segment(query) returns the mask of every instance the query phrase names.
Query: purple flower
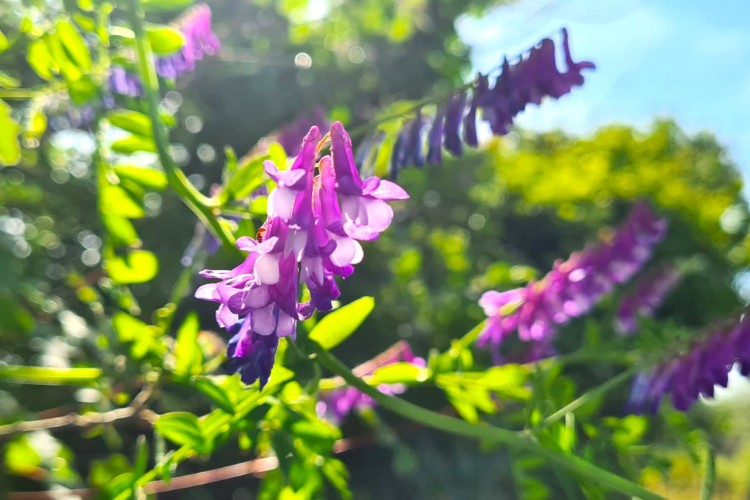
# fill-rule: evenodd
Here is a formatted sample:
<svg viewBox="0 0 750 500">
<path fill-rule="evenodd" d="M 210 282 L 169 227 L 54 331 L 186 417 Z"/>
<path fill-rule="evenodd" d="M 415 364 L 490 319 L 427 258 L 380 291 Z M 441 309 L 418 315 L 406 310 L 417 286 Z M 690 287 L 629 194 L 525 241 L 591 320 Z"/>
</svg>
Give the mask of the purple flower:
<svg viewBox="0 0 750 500">
<path fill-rule="evenodd" d="M 176 28 L 183 34 L 184 44 L 178 52 L 169 56 L 157 58 L 156 63 L 156 71 L 162 78 L 175 79 L 185 73 L 195 71 L 196 61 L 203 59 L 204 55 L 212 55 L 218 52 L 221 47 L 220 41 L 212 31 L 211 22 L 211 8 L 205 4 L 198 4 L 189 10 L 175 22 Z"/>
<path fill-rule="evenodd" d="M 351 140 L 339 122 L 333 124 L 330 134 L 332 156 L 325 156 L 316 163 L 318 153 L 328 136 L 321 141 L 321 131 L 314 125 L 306 135 L 292 166 L 286 170 L 279 170 L 273 162 L 265 162 L 265 171 L 278 185 L 268 196 L 268 217 L 263 226 L 263 238 L 240 237 L 237 241 L 237 247 L 248 254 L 240 265 L 230 270 L 203 270 L 201 276 L 219 280 L 199 287 L 194 296 L 218 304 L 216 316 L 219 325 L 230 330 L 237 339 L 228 348 L 229 366 L 241 372 L 244 381 L 267 378 L 278 337 L 295 337 L 297 321 L 308 318 L 315 310 L 328 311 L 340 294 L 335 277 L 349 277 L 364 255 L 359 240 L 373 240 L 389 226 L 394 213 L 385 200 L 405 199 L 409 196 L 396 184 L 373 177 L 362 181 L 353 162 Z M 311 301 L 301 304 L 298 300 L 301 283 L 309 289 Z"/>
<path fill-rule="evenodd" d="M 553 354 L 552 343 L 558 326 L 585 314 L 618 284 L 623 283 L 632 277 L 650 257 L 654 245 L 664 238 L 666 231 L 666 221 L 657 217 L 646 203 L 638 203 L 633 208 L 625 223 L 618 228 L 610 240 L 571 255 L 567 261 L 556 261 L 551 272 L 538 281 L 530 283 L 524 287 L 503 292 L 489 291 L 482 296 L 479 302 L 488 318 L 486 325 L 477 342 L 479 346 L 490 348 L 496 362 L 502 362 L 500 347 L 514 331 L 527 350 L 519 360 L 530 361 Z"/>
<path fill-rule="evenodd" d="M 668 265 L 654 271 L 642 277 L 637 284 L 633 292 L 623 297 L 616 313 L 615 324 L 616 331 L 621 334 L 633 334 L 637 329 L 637 317 L 651 317 L 667 296 L 681 279 L 682 274 L 675 266 Z"/>
<path fill-rule="evenodd" d="M 118 66 L 113 66 L 110 71 L 108 82 L 109 90 L 114 93 L 130 97 L 140 97 L 143 93 L 143 88 L 142 83 L 139 78 L 122 67 Z"/>
<path fill-rule="evenodd" d="M 707 398 L 713 397 L 715 386 L 727 387 L 728 375 L 735 363 L 739 365 L 741 373 L 745 376 L 750 374 L 750 321 L 745 314 L 728 326 L 715 328 L 705 337 L 695 343 L 687 352 L 655 366 L 648 372 L 640 372 L 634 381 L 626 407 L 626 412 L 637 414 L 657 412 L 663 396 L 670 393 L 673 408 L 682 411 L 687 411 L 701 394 Z"/>
<path fill-rule="evenodd" d="M 328 391 L 321 392 L 316 409 L 320 418 L 324 418 L 338 425 L 353 411 L 360 411 L 375 407 L 375 400 L 355 388 L 346 386 Z M 372 360 L 357 367 L 353 370 L 356 375 L 360 377 L 372 375 L 377 368 L 400 362 L 410 363 L 419 367 L 427 366 L 423 358 L 415 357 L 408 343 L 404 341 L 400 341 L 392 347 Z M 376 387 L 382 393 L 388 395 L 402 394 L 407 388 L 402 384 L 381 384 Z"/>
</svg>

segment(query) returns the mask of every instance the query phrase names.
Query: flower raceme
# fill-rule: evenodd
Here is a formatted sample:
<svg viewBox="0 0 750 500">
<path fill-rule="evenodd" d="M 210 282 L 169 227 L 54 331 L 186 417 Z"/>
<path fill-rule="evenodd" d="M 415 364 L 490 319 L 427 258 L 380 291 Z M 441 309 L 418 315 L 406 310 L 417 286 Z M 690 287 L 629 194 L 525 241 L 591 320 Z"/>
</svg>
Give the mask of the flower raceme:
<svg viewBox="0 0 750 500">
<path fill-rule="evenodd" d="M 341 123 L 335 122 L 322 142 L 320 130 L 315 125 L 310 129 L 291 168 L 282 171 L 271 160 L 265 163 L 266 172 L 278 186 L 269 194 L 266 220 L 260 238 L 241 237 L 237 241 L 237 247 L 248 254 L 240 265 L 230 270 L 203 270 L 201 276 L 219 281 L 201 286 L 195 293 L 197 298 L 218 303 L 217 322 L 233 335 L 228 348 L 229 365 L 240 373 L 243 381 L 249 384 L 259 379 L 262 386 L 268 379 L 279 336 L 294 338 L 297 321 L 308 318 L 315 310 L 328 311 L 333 307 L 331 301 L 340 296 L 335 277 L 349 277 L 364 255 L 360 241 L 374 240 L 390 225 L 394 213 L 387 201 L 408 199 L 408 194 L 395 183 L 374 177 L 362 181 L 354 163 L 351 139 Z M 310 302 L 298 301 L 300 284 L 305 284 L 310 293 Z M 319 151 L 330 139 L 331 153 L 316 161 Z"/>
<path fill-rule="evenodd" d="M 740 318 L 733 320 L 730 325 L 716 328 L 705 338 L 697 342 L 686 353 L 657 365 L 648 372 L 640 372 L 634 380 L 626 407 L 628 413 L 640 414 L 657 412 L 663 396 L 670 394 L 673 407 L 680 411 L 687 411 L 700 395 L 709 398 L 714 397 L 715 385 L 727 387 L 729 374 L 735 364 L 738 364 L 740 373 L 744 376 L 750 376 L 750 319 L 745 311 Z"/>
<path fill-rule="evenodd" d="M 651 255 L 653 247 L 666 235 L 667 221 L 657 217 L 645 202 L 640 202 L 633 207 L 625 223 L 616 229 L 611 239 L 573 254 L 565 261 L 556 261 L 551 272 L 539 281 L 531 282 L 524 287 L 503 292 L 491 291 L 485 292 L 479 302 L 488 317 L 486 325 L 477 342 L 479 346 L 489 348 L 498 363 L 502 362 L 500 351 L 501 346 L 513 332 L 518 331 L 518 339 L 528 347 L 524 361 L 530 361 L 553 354 L 552 345 L 557 326 L 588 313 L 614 286 L 625 282 L 638 272 Z"/>
<path fill-rule="evenodd" d="M 589 61 L 575 62 L 571 55 L 567 30 L 562 29 L 562 47 L 565 69 L 561 71 L 558 67 L 556 60 L 558 50 L 552 38 L 545 38 L 517 61 L 512 64 L 505 58 L 500 73 L 490 85 L 489 75 L 479 74 L 469 93 L 463 90 L 453 93 L 437 111 L 432 120 L 426 119 L 419 110 L 414 118 L 405 123 L 394 144 L 391 160 L 390 176 L 397 177 L 398 171 L 409 165 L 422 166 L 425 162 L 439 165 L 442 161 L 442 146 L 455 157 L 463 156 L 463 144 L 473 147 L 478 146 L 477 123 L 479 116 L 488 123 L 493 135 L 502 136 L 508 133 L 515 117 L 530 104 L 539 105 L 545 97 L 558 99 L 584 83 L 583 70 L 595 69 L 595 65 Z"/>
</svg>

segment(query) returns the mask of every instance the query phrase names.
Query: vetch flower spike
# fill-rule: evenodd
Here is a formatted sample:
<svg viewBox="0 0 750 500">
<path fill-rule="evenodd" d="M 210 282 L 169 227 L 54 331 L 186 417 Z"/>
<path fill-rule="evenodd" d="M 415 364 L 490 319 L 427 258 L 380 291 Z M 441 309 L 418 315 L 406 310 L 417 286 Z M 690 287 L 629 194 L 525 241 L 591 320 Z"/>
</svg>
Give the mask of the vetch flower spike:
<svg viewBox="0 0 750 500">
<path fill-rule="evenodd" d="M 199 287 L 195 294 L 197 298 L 217 303 L 217 323 L 233 335 L 227 350 L 229 368 L 240 373 L 245 384 L 258 380 L 264 385 L 273 363 L 274 353 L 280 337 L 295 338 L 297 322 L 310 316 L 315 310 L 328 311 L 340 293 L 335 279 L 349 277 L 365 255 L 359 241 L 376 239 L 391 223 L 394 213 L 386 201 L 408 199 L 408 194 L 396 184 L 373 176 L 362 181 L 354 163 L 351 140 L 343 126 L 336 121 L 330 131 L 331 155 L 315 160 L 326 139 L 315 125 L 307 133 L 291 168 L 282 171 L 271 161 L 264 163 L 265 171 L 277 185 L 268 196 L 267 219 L 262 227 L 264 236 L 260 241 L 247 236 L 238 238 L 237 247 L 248 254 L 241 264 L 230 270 L 203 270 L 201 276 L 219 280 Z M 304 284 L 309 289 L 311 302 L 299 303 L 299 287 Z"/>
<path fill-rule="evenodd" d="M 587 313 L 608 293 L 617 285 L 625 282 L 638 272 L 650 257 L 655 244 L 662 240 L 666 233 L 667 221 L 656 216 L 644 201 L 634 206 L 625 223 L 618 228 L 610 240 L 571 255 L 567 261 L 554 262 L 553 270 L 540 280 L 518 289 L 503 292 L 489 291 L 482 296 L 479 302 L 488 317 L 486 325 L 477 341 L 478 346 L 490 348 L 496 363 L 505 362 L 500 352 L 501 346 L 512 333 L 517 331 L 518 338 L 528 349 L 518 361 L 531 361 L 553 354 L 552 344 L 558 326 Z"/>
</svg>

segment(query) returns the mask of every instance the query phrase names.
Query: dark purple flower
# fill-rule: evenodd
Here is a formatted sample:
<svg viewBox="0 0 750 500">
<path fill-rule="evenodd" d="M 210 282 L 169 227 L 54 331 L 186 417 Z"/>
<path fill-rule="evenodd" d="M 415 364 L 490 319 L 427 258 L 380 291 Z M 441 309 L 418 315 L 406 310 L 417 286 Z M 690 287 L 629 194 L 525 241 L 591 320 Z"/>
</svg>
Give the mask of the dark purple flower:
<svg viewBox="0 0 750 500">
<path fill-rule="evenodd" d="M 467 99 L 467 95 L 465 91 L 459 91 L 450 97 L 446 104 L 445 112 L 444 135 L 444 144 L 446 149 L 455 157 L 460 157 L 463 153 L 460 129 L 463 120 Z"/>
<path fill-rule="evenodd" d="M 427 163 L 440 164 L 442 160 L 441 147 L 445 147 L 455 158 L 463 155 L 463 142 L 472 147 L 478 146 L 477 122 L 480 118 L 489 123 L 492 134 L 502 136 L 509 132 L 516 116 L 530 104 L 540 104 L 545 97 L 558 99 L 584 83 L 582 71 L 596 68 L 588 61 L 575 62 L 570 52 L 567 30 L 562 29 L 562 57 L 566 64 L 562 71 L 557 65 L 558 49 L 553 39 L 546 38 L 514 62 L 504 59 L 498 75 L 491 82 L 488 75 L 478 75 L 471 89 L 469 101 L 466 91 L 462 90 L 452 93 L 444 104 L 437 107 L 437 112 L 427 137 Z M 394 178 L 398 171 L 412 162 L 419 167 L 424 147 L 421 141 L 409 141 L 409 134 L 403 129 L 394 144 L 390 175 Z M 420 121 L 410 123 L 420 125 L 415 130 L 422 132 Z"/>
<path fill-rule="evenodd" d="M 637 317 L 651 317 L 667 296 L 680 280 L 683 274 L 675 267 L 668 265 L 651 272 L 641 278 L 632 292 L 622 298 L 616 314 L 615 323 L 616 331 L 621 334 L 633 334 L 637 329 Z"/>
<path fill-rule="evenodd" d="M 687 411 L 700 396 L 713 398 L 715 386 L 727 387 L 728 375 L 735 363 L 739 364 L 741 373 L 747 377 L 748 373 L 743 367 L 747 367 L 750 360 L 750 320 L 744 314 L 728 326 L 717 327 L 701 340 L 695 342 L 687 352 L 657 365 L 648 372 L 640 372 L 634 381 L 626 408 L 626 412 L 637 414 L 657 412 L 663 396 L 669 393 L 674 408 L 681 411 Z"/>
<path fill-rule="evenodd" d="M 169 56 L 156 58 L 156 71 L 162 78 L 175 79 L 185 73 L 195 71 L 196 61 L 201 60 L 206 55 L 212 55 L 218 52 L 221 47 L 220 41 L 212 31 L 211 22 L 211 8 L 205 4 L 198 4 L 190 9 L 176 21 L 175 26 L 182 34 L 184 39 L 184 44 L 178 52 Z"/>
<path fill-rule="evenodd" d="M 517 331 L 518 339 L 526 345 L 527 351 L 522 359 L 528 361 L 534 360 L 552 353 L 552 341 L 559 325 L 585 314 L 618 284 L 625 282 L 633 276 L 651 256 L 653 246 L 664 237 L 666 230 L 666 221 L 657 217 L 645 203 L 638 203 L 633 208 L 625 223 L 616 230 L 611 240 L 586 248 L 582 252 L 572 254 L 567 261 L 557 261 L 546 276 L 521 288 L 504 292 L 488 291 L 481 298 L 479 302 L 488 318 L 485 328 L 477 342 L 479 346 L 490 348 L 496 361 L 501 360 L 500 347 L 511 334 Z"/>
<path fill-rule="evenodd" d="M 231 371 L 239 373 L 242 381 L 249 385 L 259 379 L 260 389 L 264 387 L 268 380 L 272 369 L 278 343 L 278 337 L 274 335 L 260 335 L 252 331 L 250 327 L 251 323 L 250 318 L 246 317 L 228 329 L 228 332 L 233 335 L 228 344 L 227 351 L 227 366 Z"/>
</svg>

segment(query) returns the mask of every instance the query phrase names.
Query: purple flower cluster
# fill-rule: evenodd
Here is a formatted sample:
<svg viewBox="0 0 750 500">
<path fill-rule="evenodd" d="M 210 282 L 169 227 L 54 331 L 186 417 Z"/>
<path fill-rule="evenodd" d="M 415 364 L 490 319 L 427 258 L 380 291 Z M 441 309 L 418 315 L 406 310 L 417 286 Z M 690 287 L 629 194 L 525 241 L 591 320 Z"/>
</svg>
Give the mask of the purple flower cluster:
<svg viewBox="0 0 750 500">
<path fill-rule="evenodd" d="M 681 411 L 687 411 L 701 394 L 708 398 L 713 397 L 715 386 L 727 387 L 728 375 L 736 362 L 743 376 L 750 376 L 750 318 L 744 314 L 728 326 L 716 328 L 710 335 L 695 344 L 687 353 L 658 365 L 647 373 L 639 373 L 635 378 L 626 407 L 628 413 L 640 414 L 657 412 L 663 396 L 670 393 L 673 407 Z"/>
<path fill-rule="evenodd" d="M 356 410 L 360 411 L 364 409 L 373 408 L 376 402 L 369 396 L 352 387 L 347 386 L 320 393 L 316 409 L 319 417 L 338 425 L 351 413 Z M 370 375 L 378 368 L 399 362 L 406 362 L 422 368 L 427 365 L 423 358 L 415 357 L 408 343 L 402 340 L 372 362 L 366 363 L 357 367 L 352 371 L 359 377 Z M 402 394 L 407 388 L 402 384 L 381 384 L 376 388 L 384 394 L 389 395 Z"/>
<path fill-rule="evenodd" d="M 374 240 L 391 224 L 393 212 L 387 201 L 408 199 L 408 194 L 395 183 L 375 177 L 361 179 L 354 163 L 351 140 L 341 123 L 335 122 L 322 143 L 320 130 L 314 125 L 306 135 L 299 153 L 290 169 L 280 171 L 272 161 L 265 162 L 266 173 L 278 184 L 268 197 L 268 215 L 258 239 L 243 236 L 237 240 L 237 247 L 249 255 L 238 267 L 230 270 L 203 270 L 200 275 L 220 281 L 202 286 L 195 292 L 197 298 L 218 303 L 217 320 L 220 326 L 230 329 L 234 336 L 229 345 L 228 356 L 233 367 L 241 373 L 243 381 L 248 384 L 259 378 L 263 385 L 268 377 L 278 337 L 295 336 L 297 321 L 308 318 L 315 310 L 328 311 L 340 293 L 334 278 L 349 276 L 363 257 L 363 250 L 359 242 Z M 311 301 L 302 303 L 298 301 L 300 283 L 309 289 Z M 316 158 L 330 136 L 331 155 L 323 156 L 316 164 Z"/>
<path fill-rule="evenodd" d="M 557 99 L 584 83 L 583 70 L 596 68 L 592 62 L 574 62 L 570 52 L 567 29 L 562 29 L 563 56 L 566 66 L 564 72 L 559 69 L 556 62 L 557 48 L 553 39 L 545 38 L 518 61 L 512 64 L 506 59 L 502 65 L 501 72 L 491 84 L 488 75 L 479 74 L 470 95 L 465 91 L 456 92 L 439 108 L 433 120 L 425 119 L 420 112 L 404 125 L 395 142 L 391 159 L 391 176 L 395 177 L 400 170 L 409 165 L 422 166 L 425 162 L 439 165 L 442 161 L 442 146 L 455 157 L 463 155 L 463 143 L 475 148 L 478 144 L 477 129 L 478 111 L 485 121 L 489 122 L 492 133 L 497 136 L 508 134 L 515 116 L 531 104 L 540 104 L 543 98 L 550 97 Z"/>
<path fill-rule="evenodd" d="M 587 313 L 608 293 L 617 285 L 627 281 L 638 272 L 651 255 L 653 247 L 666 235 L 667 221 L 657 217 L 645 202 L 640 202 L 633 207 L 625 223 L 617 228 L 610 239 L 571 255 L 567 261 L 556 261 L 552 271 L 539 281 L 531 282 L 524 287 L 503 292 L 491 291 L 485 292 L 479 302 L 488 317 L 486 325 L 477 342 L 479 346 L 491 348 L 495 361 L 501 363 L 500 347 L 513 332 L 517 331 L 519 340 L 527 344 L 529 350 L 525 355 L 526 362 L 553 354 L 552 343 L 557 326 Z"/>
<path fill-rule="evenodd" d="M 205 4 L 198 4 L 190 9 L 175 22 L 176 27 L 182 34 L 184 38 L 184 46 L 176 53 L 166 57 L 156 58 L 156 71 L 162 78 L 175 79 L 185 73 L 195 71 L 196 61 L 201 60 L 206 55 L 212 55 L 218 52 L 221 47 L 219 39 L 212 31 L 211 18 L 211 8 Z"/>
<path fill-rule="evenodd" d="M 679 282 L 683 275 L 675 266 L 667 265 L 647 274 L 639 280 L 633 292 L 623 297 L 618 308 L 615 319 L 615 328 L 618 333 L 624 335 L 633 334 L 637 329 L 637 317 L 651 317 L 670 292 Z"/>
</svg>

